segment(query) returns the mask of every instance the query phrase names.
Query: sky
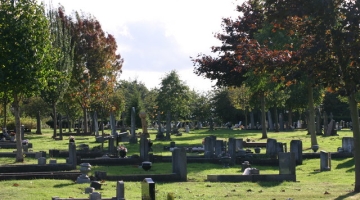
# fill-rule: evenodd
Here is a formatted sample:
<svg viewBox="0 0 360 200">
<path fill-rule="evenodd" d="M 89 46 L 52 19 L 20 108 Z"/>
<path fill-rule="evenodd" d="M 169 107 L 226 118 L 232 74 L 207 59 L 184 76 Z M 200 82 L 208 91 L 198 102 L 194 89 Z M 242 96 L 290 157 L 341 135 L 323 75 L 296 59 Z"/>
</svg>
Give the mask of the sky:
<svg viewBox="0 0 360 200">
<path fill-rule="evenodd" d="M 179 74 L 180 78 L 192 90 L 199 92 L 209 91 L 216 82 L 200 77 L 193 73 L 194 67 L 190 57 L 194 58 L 200 53 L 211 54 L 211 47 L 222 44 L 214 36 L 215 33 L 221 32 L 221 26 L 222 18 L 234 18 L 240 14 L 235 11 L 236 5 L 240 5 L 244 0 L 105 0 L 101 1 L 97 0 L 44 0 L 46 4 L 52 3 L 56 7 L 59 3 L 64 7 L 67 14 L 77 11 L 90 14 L 96 18 L 100 23 L 104 32 L 111 34 L 115 37 L 118 47 L 118 52 L 124 60 L 120 79 L 131 81 L 136 80 L 145 84 L 148 89 L 159 88 L 162 79 L 174 69 Z"/>
</svg>

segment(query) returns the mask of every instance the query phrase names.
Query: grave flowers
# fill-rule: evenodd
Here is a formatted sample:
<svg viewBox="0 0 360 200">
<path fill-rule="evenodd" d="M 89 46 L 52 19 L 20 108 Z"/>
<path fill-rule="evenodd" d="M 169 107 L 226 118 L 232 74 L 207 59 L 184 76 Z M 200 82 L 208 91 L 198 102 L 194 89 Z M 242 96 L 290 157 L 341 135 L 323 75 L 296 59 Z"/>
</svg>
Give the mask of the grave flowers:
<svg viewBox="0 0 360 200">
<path fill-rule="evenodd" d="M 28 145 L 29 141 L 26 139 L 24 140 L 22 140 L 22 145 Z"/>
<path fill-rule="evenodd" d="M 119 156 L 122 158 L 126 157 L 127 152 L 127 148 L 122 144 L 120 146 L 119 145 L 117 149 L 119 153 Z"/>
</svg>

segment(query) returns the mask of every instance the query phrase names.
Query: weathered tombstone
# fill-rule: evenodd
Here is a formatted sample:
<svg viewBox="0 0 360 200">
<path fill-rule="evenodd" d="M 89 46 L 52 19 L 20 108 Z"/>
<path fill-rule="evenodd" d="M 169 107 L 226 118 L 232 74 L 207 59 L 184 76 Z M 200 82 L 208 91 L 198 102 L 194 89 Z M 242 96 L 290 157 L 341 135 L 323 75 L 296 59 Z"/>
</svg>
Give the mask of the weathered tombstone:
<svg viewBox="0 0 360 200">
<path fill-rule="evenodd" d="M 76 151 L 76 146 L 74 142 L 70 142 L 69 145 L 69 161 L 68 159 L 69 163 L 67 164 L 71 164 L 73 167 L 73 169 L 76 169 L 77 164 Z"/>
<path fill-rule="evenodd" d="M 330 171 L 331 169 L 331 156 L 330 152 L 326 152 L 322 150 L 321 152 L 320 150 L 320 171 Z"/>
<path fill-rule="evenodd" d="M 21 135 L 21 140 L 24 140 L 25 139 L 24 135 L 25 131 L 24 125 L 21 125 L 21 131 L 20 129 L 21 133 L 20 131 Z"/>
<path fill-rule="evenodd" d="M 279 174 L 288 174 L 295 175 L 296 173 L 296 168 L 295 153 L 284 153 L 280 152 L 279 155 Z"/>
<path fill-rule="evenodd" d="M 40 115 L 40 111 L 38 111 L 37 114 L 36 118 L 37 120 L 37 127 L 36 134 L 42 134 L 41 129 L 41 122 Z"/>
<path fill-rule="evenodd" d="M 117 181 L 117 185 L 116 196 L 116 200 L 125 200 L 125 193 L 124 182 L 122 181 Z"/>
<path fill-rule="evenodd" d="M 140 157 L 142 161 L 149 161 L 149 141 L 145 135 L 142 135 L 140 139 Z"/>
<path fill-rule="evenodd" d="M 39 158 L 38 159 L 38 165 L 45 165 L 46 163 L 46 158 L 45 157 L 41 157 Z"/>
<path fill-rule="evenodd" d="M 280 131 L 284 131 L 285 130 L 284 126 L 284 122 L 283 113 L 280 113 L 279 116 L 280 130 Z"/>
<path fill-rule="evenodd" d="M 301 120 L 298 120 L 297 123 L 297 129 L 301 129 L 302 127 L 302 125 Z"/>
<path fill-rule="evenodd" d="M 228 164 L 233 165 L 235 165 L 236 157 L 236 139 L 234 138 L 229 138 L 228 143 L 228 153 L 230 154 L 231 160 L 230 158 L 230 163 Z"/>
<path fill-rule="evenodd" d="M 213 144 L 212 139 L 211 137 L 205 137 L 204 142 L 204 154 L 205 158 L 212 158 L 214 153 L 214 148 Z"/>
<path fill-rule="evenodd" d="M 157 117 L 157 121 L 158 129 L 156 137 L 156 139 L 160 139 L 160 140 L 164 138 L 164 133 L 162 129 L 161 120 L 161 116 L 159 111 L 158 110 Z"/>
<path fill-rule="evenodd" d="M 326 112 L 325 111 L 323 112 L 324 124 L 323 122 L 324 126 L 323 124 L 324 130 L 325 137 L 326 136 L 330 136 L 326 134 L 328 134 L 327 131 L 328 127 L 327 129 L 328 119 L 328 117 Z"/>
<path fill-rule="evenodd" d="M 278 154 L 278 145 L 276 140 L 274 139 L 269 138 L 267 139 L 266 150 L 266 154 L 271 158 L 276 158 Z"/>
<path fill-rule="evenodd" d="M 174 141 L 171 141 L 170 144 L 170 148 L 174 148 L 176 144 Z"/>
<path fill-rule="evenodd" d="M 222 152 L 223 146 L 224 145 L 222 140 L 216 140 L 215 143 L 215 156 L 219 156 Z"/>
<path fill-rule="evenodd" d="M 111 135 L 108 139 L 108 151 L 110 155 L 115 155 L 115 138 L 112 136 Z"/>
<path fill-rule="evenodd" d="M 137 139 L 135 131 L 136 127 L 134 126 L 136 126 L 135 121 L 135 107 L 132 107 L 131 112 L 131 135 L 129 141 L 129 143 L 135 144 L 137 143 Z"/>
<path fill-rule="evenodd" d="M 187 161 L 186 152 L 185 148 L 175 148 L 172 153 L 172 173 L 173 173 L 177 174 L 180 178 L 180 181 L 187 181 Z"/>
<path fill-rule="evenodd" d="M 114 112 L 110 112 L 110 121 L 111 131 L 111 135 L 114 136 L 116 135 L 116 124 L 115 119 Z"/>
<path fill-rule="evenodd" d="M 236 149 L 238 152 L 239 149 L 243 149 L 243 139 L 241 138 L 237 139 L 236 140 Z"/>
<path fill-rule="evenodd" d="M 270 110 L 267 112 L 268 117 L 268 121 L 269 127 L 268 125 L 269 130 L 274 130 L 274 126 L 272 120 L 272 118 Z"/>
<path fill-rule="evenodd" d="M 352 137 L 343 137 L 342 140 L 342 144 L 343 152 L 352 153 L 353 153 L 354 149 L 354 138 Z"/>
<path fill-rule="evenodd" d="M 185 128 L 185 132 L 187 133 L 191 132 L 190 131 L 189 125 L 186 125 Z"/>
<path fill-rule="evenodd" d="M 302 141 L 300 140 L 291 140 L 290 145 L 290 152 L 295 154 L 296 164 L 297 164 L 301 165 L 303 160 L 302 157 Z"/>
<path fill-rule="evenodd" d="M 329 136 L 334 135 L 334 131 L 336 131 L 335 126 L 335 121 L 333 120 L 332 119 L 328 125 L 327 130 L 327 134 L 325 135 Z"/>
<path fill-rule="evenodd" d="M 155 182 L 150 178 L 146 178 L 142 181 L 141 185 L 142 195 L 141 193 L 142 199 L 143 200 L 155 200 Z"/>
<path fill-rule="evenodd" d="M 81 175 L 77 177 L 76 183 L 80 184 L 85 183 L 90 183 L 90 179 L 87 174 L 91 171 L 91 165 L 88 163 L 81 163 L 80 165 L 80 169 Z"/>
<path fill-rule="evenodd" d="M 167 111 L 166 120 L 166 139 L 169 140 L 170 140 L 171 136 L 170 137 L 171 131 L 171 115 L 170 111 Z"/>
<path fill-rule="evenodd" d="M 89 200 L 101 200 L 102 199 L 101 195 L 102 194 L 98 192 L 94 192 L 89 195 Z"/>
</svg>

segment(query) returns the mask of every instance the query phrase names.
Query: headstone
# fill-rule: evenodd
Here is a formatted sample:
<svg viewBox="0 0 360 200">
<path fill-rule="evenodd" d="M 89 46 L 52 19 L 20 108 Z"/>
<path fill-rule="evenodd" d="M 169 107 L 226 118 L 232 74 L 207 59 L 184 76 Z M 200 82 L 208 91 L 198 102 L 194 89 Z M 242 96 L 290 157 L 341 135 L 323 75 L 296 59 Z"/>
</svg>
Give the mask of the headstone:
<svg viewBox="0 0 360 200">
<path fill-rule="evenodd" d="M 215 143 L 215 155 L 218 156 L 222 153 L 222 150 L 224 145 L 222 140 L 216 140 Z"/>
<path fill-rule="evenodd" d="M 330 152 L 326 152 L 322 150 L 321 152 L 320 150 L 320 171 L 330 171 L 331 169 L 331 156 Z"/>
<path fill-rule="evenodd" d="M 110 155 L 115 155 L 115 138 L 113 136 L 109 136 L 111 137 L 108 137 L 108 151 Z"/>
<path fill-rule="evenodd" d="M 116 124 L 115 119 L 114 112 L 110 112 L 110 121 L 111 131 L 111 135 L 115 136 L 116 134 Z"/>
<path fill-rule="evenodd" d="M 142 199 L 143 200 L 155 200 L 155 182 L 150 178 L 146 178 L 142 181 L 141 185 L 142 195 L 141 193 Z"/>
<path fill-rule="evenodd" d="M 53 159 L 52 158 L 49 162 L 49 164 L 57 164 L 57 160 Z"/>
<path fill-rule="evenodd" d="M 267 139 L 266 150 L 266 154 L 271 158 L 276 158 L 278 154 L 278 145 L 276 140 L 274 139 L 269 138 Z"/>
<path fill-rule="evenodd" d="M 85 194 L 89 194 L 94 192 L 95 190 L 96 189 L 92 187 L 89 187 L 85 188 Z"/>
<path fill-rule="evenodd" d="M 131 134 L 129 142 L 133 144 L 136 144 L 137 143 L 137 139 L 135 131 L 136 127 L 135 118 L 135 107 L 132 107 L 131 112 Z"/>
<path fill-rule="evenodd" d="M 76 151 L 76 146 L 74 142 L 70 142 L 69 145 L 69 161 L 68 159 L 69 163 L 67 164 L 72 164 L 74 170 L 75 169 L 76 169 L 77 164 Z"/>
<path fill-rule="evenodd" d="M 94 192 L 89 195 L 89 200 L 101 200 L 102 199 L 101 195 L 102 194 L 98 192 Z"/>
<path fill-rule="evenodd" d="M 295 153 L 284 153 L 280 152 L 279 155 L 279 174 L 288 174 L 295 175 L 296 173 L 296 168 Z"/>
<path fill-rule="evenodd" d="M 284 131 L 285 130 L 284 123 L 283 113 L 280 113 L 279 116 L 280 130 L 280 131 Z"/>
<path fill-rule="evenodd" d="M 185 132 L 187 133 L 191 132 L 190 131 L 189 125 L 186 125 L 185 128 Z"/>
<path fill-rule="evenodd" d="M 330 135 L 326 135 L 328 134 L 328 130 L 326 129 L 328 129 L 327 125 L 328 123 L 328 119 L 327 114 L 324 110 L 323 115 L 324 121 L 323 125 L 324 123 L 324 132 L 325 136 L 329 136 Z"/>
<path fill-rule="evenodd" d="M 42 153 L 40 152 L 36 152 L 35 155 L 36 160 L 37 159 L 41 157 L 42 157 Z"/>
<path fill-rule="evenodd" d="M 45 157 L 41 157 L 39 158 L 38 159 L 38 165 L 45 165 L 46 163 L 46 158 Z"/>
<path fill-rule="evenodd" d="M 228 153 L 230 154 L 231 160 L 230 158 L 230 163 L 228 164 L 233 165 L 235 165 L 236 157 L 236 139 L 234 138 L 229 138 L 228 143 Z"/>
<path fill-rule="evenodd" d="M 210 124 L 210 131 L 213 131 L 214 129 L 214 124 L 212 116 L 209 121 L 211 122 L 209 122 Z"/>
<path fill-rule="evenodd" d="M 124 182 L 122 181 L 117 181 L 117 185 L 116 196 L 116 200 L 125 200 L 125 193 Z"/>
<path fill-rule="evenodd" d="M 143 161 L 149 161 L 149 142 L 148 138 L 144 135 L 142 135 L 140 139 L 140 159 Z"/>
<path fill-rule="evenodd" d="M 238 152 L 239 149 L 243 149 L 243 140 L 241 137 L 240 139 L 236 139 L 236 149 Z"/>
<path fill-rule="evenodd" d="M 333 120 L 332 119 L 328 125 L 327 130 L 327 134 L 325 135 L 329 136 L 334 134 L 333 133 L 335 129 L 334 130 L 335 125 L 335 121 Z"/>
<path fill-rule="evenodd" d="M 171 130 L 171 115 L 170 111 L 167 111 L 166 120 L 166 139 L 169 140 L 170 140 L 171 136 L 170 138 Z"/>
<path fill-rule="evenodd" d="M 297 164 L 301 165 L 303 160 L 302 157 L 303 152 L 302 151 L 302 141 L 300 140 L 291 140 L 290 145 L 290 152 L 295 154 L 296 164 Z"/>
<path fill-rule="evenodd" d="M 24 125 L 21 125 L 21 140 L 24 140 L 25 139 L 24 135 L 25 131 L 25 129 Z"/>
<path fill-rule="evenodd" d="M 352 153 L 353 153 L 354 149 L 354 138 L 352 137 L 343 137 L 342 140 L 342 144 L 343 152 Z"/>
<path fill-rule="evenodd" d="M 36 118 L 37 120 L 37 127 L 36 134 L 42 134 L 41 129 L 41 122 L 40 115 L 40 111 L 38 111 L 37 114 Z"/>
<path fill-rule="evenodd" d="M 185 148 L 175 148 L 172 153 L 172 173 L 173 173 L 177 174 L 180 178 L 180 181 L 182 181 L 186 182 L 187 180 L 187 161 L 186 152 Z"/>
<path fill-rule="evenodd" d="M 302 127 L 302 125 L 301 120 L 298 120 L 297 123 L 297 129 L 301 129 Z"/>
<path fill-rule="evenodd" d="M 205 137 L 204 142 L 204 154 L 205 158 L 212 158 L 214 153 L 214 148 L 213 144 L 212 139 L 211 137 Z"/>
</svg>

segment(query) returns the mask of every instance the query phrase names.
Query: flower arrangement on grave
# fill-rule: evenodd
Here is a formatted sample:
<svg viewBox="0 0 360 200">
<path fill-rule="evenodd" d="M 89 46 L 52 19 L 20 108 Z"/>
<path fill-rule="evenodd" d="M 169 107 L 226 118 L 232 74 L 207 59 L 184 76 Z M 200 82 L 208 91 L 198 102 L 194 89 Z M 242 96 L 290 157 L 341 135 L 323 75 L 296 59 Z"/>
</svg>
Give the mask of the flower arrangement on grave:
<svg viewBox="0 0 360 200">
<path fill-rule="evenodd" d="M 75 142 L 75 137 L 73 136 L 69 136 L 69 142 Z"/>
<path fill-rule="evenodd" d="M 14 132 L 10 132 L 10 136 L 15 136 L 17 134 Z"/>
<path fill-rule="evenodd" d="M 30 142 L 26 139 L 24 140 L 22 140 L 22 145 L 26 145 Z"/>
<path fill-rule="evenodd" d="M 121 145 L 117 147 L 117 151 L 119 152 L 120 157 L 124 158 L 125 157 L 127 152 L 127 147 L 126 149 L 125 145 L 121 144 Z"/>
</svg>

